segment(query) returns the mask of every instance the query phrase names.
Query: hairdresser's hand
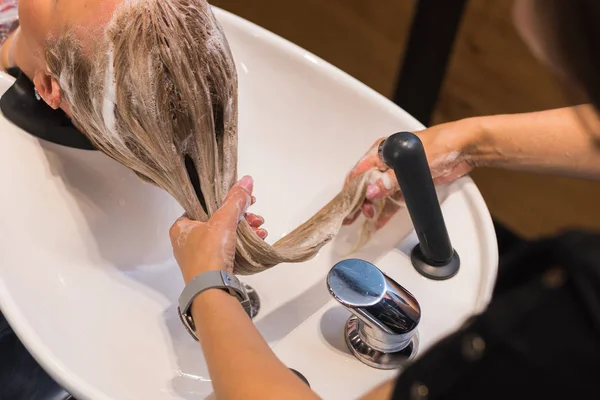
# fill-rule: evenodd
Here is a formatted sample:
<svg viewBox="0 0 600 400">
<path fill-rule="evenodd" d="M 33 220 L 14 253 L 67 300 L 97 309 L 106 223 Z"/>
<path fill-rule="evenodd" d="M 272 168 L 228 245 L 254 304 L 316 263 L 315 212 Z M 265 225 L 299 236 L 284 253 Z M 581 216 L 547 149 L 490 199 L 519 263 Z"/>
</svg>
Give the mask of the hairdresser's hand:
<svg viewBox="0 0 600 400">
<path fill-rule="evenodd" d="M 251 177 L 244 177 L 232 187 L 220 209 L 215 212 L 208 222 L 197 222 L 184 217 L 179 218 L 170 229 L 170 235 L 175 257 L 180 267 L 186 283 L 202 272 L 213 270 L 227 270 L 232 273 L 234 263 L 236 240 L 236 231 L 239 220 L 244 216 L 258 235 L 262 238 L 266 237 L 267 232 L 259 227 L 264 221 L 261 217 L 251 214 L 246 214 L 247 209 L 253 201 L 252 193 L 253 187 L 253 181 Z"/>
<path fill-rule="evenodd" d="M 470 172 L 472 168 L 472 164 L 469 154 L 471 139 L 476 132 L 474 125 L 468 119 L 439 125 L 430 128 L 416 133 L 423 142 L 435 185 L 451 182 Z M 357 213 L 346 220 L 344 224 L 351 224 L 358 218 L 361 212 L 369 219 L 375 218 L 375 209 L 372 201 L 388 197 L 395 201 L 387 202 L 376 223 L 376 229 L 383 227 L 392 217 L 400 207 L 402 196 L 394 172 L 378 158 L 378 147 L 385 137 L 376 141 L 366 154 L 361 158 L 347 177 L 346 182 L 370 170 L 375 169 L 379 171 L 379 178 L 374 182 L 370 183 L 367 189 L 365 201 L 361 209 Z"/>
</svg>

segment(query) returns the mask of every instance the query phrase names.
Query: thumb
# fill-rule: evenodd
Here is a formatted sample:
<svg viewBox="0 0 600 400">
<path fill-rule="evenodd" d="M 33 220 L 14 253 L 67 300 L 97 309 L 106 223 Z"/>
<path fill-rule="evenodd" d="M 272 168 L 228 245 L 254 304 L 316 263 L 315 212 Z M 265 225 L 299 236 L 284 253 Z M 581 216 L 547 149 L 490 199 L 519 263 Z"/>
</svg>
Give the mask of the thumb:
<svg viewBox="0 0 600 400">
<path fill-rule="evenodd" d="M 223 204 L 213 215 L 210 220 L 213 225 L 217 225 L 222 228 L 234 230 L 250 205 L 253 187 L 253 179 L 249 176 L 245 176 L 233 186 L 228 193 Z"/>
</svg>

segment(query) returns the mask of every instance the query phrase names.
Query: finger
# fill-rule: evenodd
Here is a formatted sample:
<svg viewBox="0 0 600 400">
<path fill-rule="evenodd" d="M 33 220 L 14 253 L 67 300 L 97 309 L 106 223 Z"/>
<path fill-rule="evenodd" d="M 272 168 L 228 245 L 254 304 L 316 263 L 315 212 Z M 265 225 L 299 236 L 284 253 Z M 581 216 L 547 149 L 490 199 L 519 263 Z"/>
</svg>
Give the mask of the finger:
<svg viewBox="0 0 600 400">
<path fill-rule="evenodd" d="M 378 154 L 376 152 L 372 154 L 368 154 L 362 159 L 358 162 L 349 174 L 345 182 L 347 182 L 371 170 L 376 169 L 382 172 L 388 170 L 388 168 L 379 158 Z"/>
<path fill-rule="evenodd" d="M 388 168 L 380 159 L 378 154 L 379 144 L 384 140 L 383 138 L 377 140 L 369 150 L 356 164 L 348 175 L 346 179 L 346 183 L 355 178 L 361 175 L 374 168 L 384 171 Z"/>
<path fill-rule="evenodd" d="M 404 197 L 400 191 L 398 191 L 392 195 L 387 197 L 388 200 L 394 203 L 400 207 L 405 207 L 406 205 Z"/>
<path fill-rule="evenodd" d="M 400 190 L 395 174 L 393 170 L 386 170 L 381 176 L 375 183 L 379 190 L 367 188 L 366 198 L 370 200 L 374 200 L 379 199 L 390 196 L 394 194 Z M 371 197 L 368 195 L 371 194 Z"/>
<path fill-rule="evenodd" d="M 346 179 L 346 183 L 370 170 L 374 168 L 374 161 L 372 157 L 365 157 L 358 162 L 351 171 L 348 175 Z"/>
<path fill-rule="evenodd" d="M 210 220 L 210 222 L 213 226 L 217 225 L 227 230 L 235 230 L 239 221 L 244 215 L 251 202 L 251 195 L 253 188 L 253 181 L 251 177 L 245 176 L 232 187 L 228 193 L 222 205 L 213 215 Z"/>
<path fill-rule="evenodd" d="M 246 213 L 245 217 L 247 221 L 250 225 L 251 227 L 256 228 L 260 227 L 265 222 L 264 218 L 255 214 L 251 213 Z"/>
<path fill-rule="evenodd" d="M 354 213 L 350 215 L 343 221 L 343 225 L 350 225 L 357 220 L 360 215 L 362 210 L 362 209 L 358 208 Z"/>
<path fill-rule="evenodd" d="M 379 230 L 388 223 L 400 208 L 400 205 L 394 202 L 387 199 L 380 215 L 375 225 L 375 230 Z"/>
<path fill-rule="evenodd" d="M 366 191 L 365 197 L 369 200 L 375 199 L 381 192 L 381 191 L 380 187 L 376 184 L 369 184 Z"/>
<path fill-rule="evenodd" d="M 226 203 L 229 197 L 234 195 L 233 191 L 238 188 L 239 188 L 246 192 L 249 198 L 249 204 L 254 196 L 252 194 L 254 186 L 254 182 L 252 176 L 244 176 L 237 182 L 232 187 L 224 199 L 224 203 Z"/>
<path fill-rule="evenodd" d="M 367 200 L 368 201 L 365 201 L 362 207 L 363 213 L 367 219 L 372 219 L 374 218 L 376 213 L 374 204 Z"/>
<path fill-rule="evenodd" d="M 268 234 L 267 230 L 260 228 L 253 228 L 253 230 L 260 238 L 264 240 L 268 235 Z"/>
</svg>

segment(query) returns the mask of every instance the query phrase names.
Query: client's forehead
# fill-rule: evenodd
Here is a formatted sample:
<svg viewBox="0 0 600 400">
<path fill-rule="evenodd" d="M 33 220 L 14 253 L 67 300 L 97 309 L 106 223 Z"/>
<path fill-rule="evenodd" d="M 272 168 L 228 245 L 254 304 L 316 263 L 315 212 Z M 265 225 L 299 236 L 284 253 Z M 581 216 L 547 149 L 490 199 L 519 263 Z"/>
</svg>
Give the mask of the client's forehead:
<svg viewBox="0 0 600 400">
<path fill-rule="evenodd" d="M 85 25 L 89 26 L 106 23 L 110 18 L 117 5 L 128 0 L 55 0 L 55 17 L 65 20 L 69 20 L 71 23 Z"/>
</svg>

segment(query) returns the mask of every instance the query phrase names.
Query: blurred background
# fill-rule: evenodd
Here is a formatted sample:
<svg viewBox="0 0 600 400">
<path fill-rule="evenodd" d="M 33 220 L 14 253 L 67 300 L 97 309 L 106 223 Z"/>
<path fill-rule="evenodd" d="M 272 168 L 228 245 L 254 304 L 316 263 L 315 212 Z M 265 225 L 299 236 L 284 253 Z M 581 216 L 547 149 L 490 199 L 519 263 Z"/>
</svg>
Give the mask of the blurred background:
<svg viewBox="0 0 600 400">
<path fill-rule="evenodd" d="M 212 0 L 212 4 L 245 18 L 297 44 L 350 74 L 387 97 L 391 98 L 403 56 L 417 0 L 305 0 L 301 1 L 281 0 Z M 527 112 L 559 107 L 568 105 L 557 81 L 528 51 L 512 25 L 512 1 L 484 0 L 468 0 L 465 7 L 446 75 L 436 107 L 431 119 L 432 124 L 473 116 L 494 114 Z M 479 169 L 473 172 L 472 176 L 481 190 L 494 217 L 518 233 L 527 237 L 536 237 L 570 227 L 600 228 L 600 183 L 552 176 L 546 176 L 498 170 Z"/>
</svg>

